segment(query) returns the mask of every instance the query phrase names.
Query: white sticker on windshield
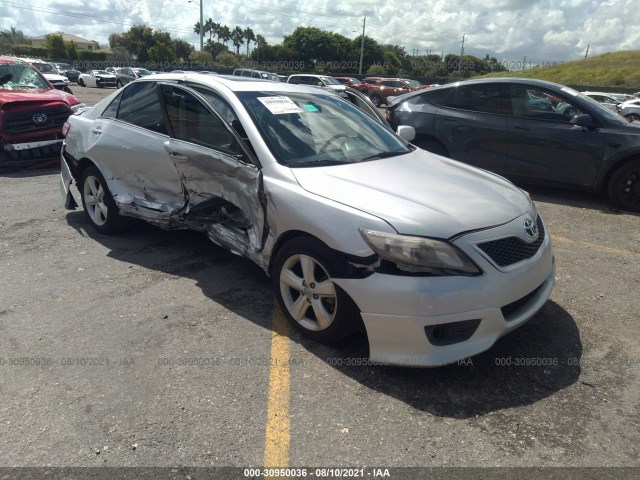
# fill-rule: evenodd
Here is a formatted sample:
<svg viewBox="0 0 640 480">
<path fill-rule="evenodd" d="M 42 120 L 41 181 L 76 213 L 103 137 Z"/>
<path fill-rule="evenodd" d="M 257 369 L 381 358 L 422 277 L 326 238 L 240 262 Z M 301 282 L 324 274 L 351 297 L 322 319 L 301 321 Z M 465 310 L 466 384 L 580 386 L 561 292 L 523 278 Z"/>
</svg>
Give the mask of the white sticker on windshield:
<svg viewBox="0 0 640 480">
<path fill-rule="evenodd" d="M 304 111 L 294 103 L 289 97 L 283 96 L 273 96 L 269 97 L 258 97 L 258 99 L 272 114 L 276 115 L 281 114 L 297 113 L 301 113 Z"/>
</svg>

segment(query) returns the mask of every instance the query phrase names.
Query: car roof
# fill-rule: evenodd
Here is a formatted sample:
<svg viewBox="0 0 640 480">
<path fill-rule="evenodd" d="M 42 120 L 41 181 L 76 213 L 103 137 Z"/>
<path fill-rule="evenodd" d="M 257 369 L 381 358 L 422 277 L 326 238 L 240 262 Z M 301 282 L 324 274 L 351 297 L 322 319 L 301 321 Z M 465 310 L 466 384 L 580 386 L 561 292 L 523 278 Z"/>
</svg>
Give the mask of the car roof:
<svg viewBox="0 0 640 480">
<path fill-rule="evenodd" d="M 267 80 L 247 77 L 228 75 L 202 75 L 195 72 L 187 73 L 165 73 L 153 75 L 153 78 L 145 77 L 141 78 L 136 82 L 153 81 L 155 82 L 164 80 L 169 81 L 174 81 L 191 82 L 214 87 L 218 87 L 222 86 L 233 92 L 250 91 L 279 92 L 304 92 L 317 94 L 322 91 L 315 87 L 309 86 L 291 84 L 284 82 L 275 82 Z"/>
</svg>

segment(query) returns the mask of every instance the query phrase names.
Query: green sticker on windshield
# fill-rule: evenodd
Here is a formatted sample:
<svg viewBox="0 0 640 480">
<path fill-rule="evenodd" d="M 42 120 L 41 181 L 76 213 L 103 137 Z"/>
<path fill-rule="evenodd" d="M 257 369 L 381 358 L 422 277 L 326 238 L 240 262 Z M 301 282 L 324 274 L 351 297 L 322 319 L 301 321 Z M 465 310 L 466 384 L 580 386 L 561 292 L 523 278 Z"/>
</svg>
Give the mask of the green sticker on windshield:
<svg viewBox="0 0 640 480">
<path fill-rule="evenodd" d="M 309 104 L 305 104 L 304 107 L 307 111 L 312 112 L 318 112 L 319 110 L 315 105 L 308 103 Z"/>
</svg>

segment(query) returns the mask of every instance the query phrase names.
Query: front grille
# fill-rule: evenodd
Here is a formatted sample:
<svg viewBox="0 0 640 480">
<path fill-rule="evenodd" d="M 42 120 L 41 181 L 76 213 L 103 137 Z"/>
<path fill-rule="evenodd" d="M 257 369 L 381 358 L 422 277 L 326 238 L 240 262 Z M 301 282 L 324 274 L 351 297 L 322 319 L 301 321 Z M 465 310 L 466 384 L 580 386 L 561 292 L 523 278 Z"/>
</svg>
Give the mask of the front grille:
<svg viewBox="0 0 640 480">
<path fill-rule="evenodd" d="M 502 267 L 511 265 L 530 258 L 536 254 L 543 242 L 545 237 L 545 230 L 540 216 L 537 217 L 537 225 L 539 233 L 538 237 L 535 241 L 528 243 L 519 238 L 514 236 L 491 241 L 478 244 L 478 247 L 482 250 L 498 265 Z"/>
<path fill-rule="evenodd" d="M 69 109 L 62 105 L 57 106 L 38 108 L 32 108 L 8 113 L 4 119 L 3 126 L 5 133 L 10 136 L 23 134 L 27 134 L 55 129 L 61 129 L 63 125 L 71 113 Z M 38 113 L 44 113 L 47 117 L 45 122 L 41 124 L 35 124 L 32 117 Z"/>
<path fill-rule="evenodd" d="M 515 301 L 500 308 L 502 313 L 502 314 L 506 321 L 512 321 L 515 317 L 513 314 L 519 311 L 522 307 L 526 306 L 529 301 L 536 295 L 542 286 L 542 284 L 530 293 Z"/>
</svg>

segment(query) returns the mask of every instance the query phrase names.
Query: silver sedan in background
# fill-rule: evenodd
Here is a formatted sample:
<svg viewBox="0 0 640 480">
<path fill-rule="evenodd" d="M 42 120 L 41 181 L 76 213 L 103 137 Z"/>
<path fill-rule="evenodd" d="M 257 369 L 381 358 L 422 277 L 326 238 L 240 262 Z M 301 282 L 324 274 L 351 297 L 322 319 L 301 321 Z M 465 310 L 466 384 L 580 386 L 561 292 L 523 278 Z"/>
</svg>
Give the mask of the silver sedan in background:
<svg viewBox="0 0 640 480">
<path fill-rule="evenodd" d="M 548 300 L 554 281 L 554 264 L 549 234 L 529 195 L 500 176 L 420 150 L 389 130 L 381 121 L 330 91 L 309 87 L 231 77 L 182 73 L 149 76 L 129 84 L 86 111 L 68 118 L 62 158 L 61 186 L 66 208 L 74 208 L 81 202 L 89 222 L 98 231 L 108 235 L 127 227 L 126 217 L 137 217 L 165 229 L 187 228 L 203 232 L 218 245 L 255 262 L 271 277 L 278 302 L 289 322 L 307 336 L 321 342 L 337 342 L 359 329 L 366 331 L 371 360 L 400 365 L 438 366 L 488 350 L 500 337 L 529 320 Z M 400 133 L 410 141 L 413 131 L 407 126 Z M 70 187 L 73 182 L 78 187 L 79 201 Z"/>
</svg>

